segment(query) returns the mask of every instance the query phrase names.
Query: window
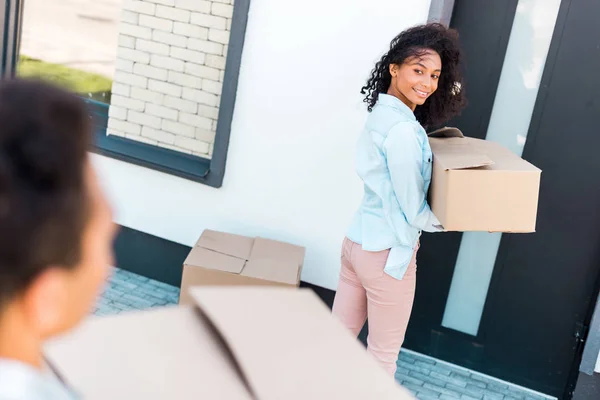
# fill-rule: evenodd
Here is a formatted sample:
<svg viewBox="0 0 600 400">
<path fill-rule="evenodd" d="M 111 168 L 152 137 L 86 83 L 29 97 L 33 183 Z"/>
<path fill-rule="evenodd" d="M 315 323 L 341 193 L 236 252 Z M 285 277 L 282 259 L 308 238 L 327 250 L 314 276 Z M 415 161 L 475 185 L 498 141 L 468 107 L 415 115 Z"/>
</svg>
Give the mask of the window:
<svg viewBox="0 0 600 400">
<path fill-rule="evenodd" d="M 218 187 L 222 184 L 249 3 L 247 0 L 213 0 L 33 0 L 7 1 L 13 9 L 6 17 L 5 26 L 13 21 L 19 22 L 18 14 L 22 12 L 21 38 L 12 40 L 12 46 L 20 47 L 16 70 L 18 76 L 34 76 L 53 81 L 78 93 L 88 101 L 96 129 L 95 152 Z"/>
</svg>

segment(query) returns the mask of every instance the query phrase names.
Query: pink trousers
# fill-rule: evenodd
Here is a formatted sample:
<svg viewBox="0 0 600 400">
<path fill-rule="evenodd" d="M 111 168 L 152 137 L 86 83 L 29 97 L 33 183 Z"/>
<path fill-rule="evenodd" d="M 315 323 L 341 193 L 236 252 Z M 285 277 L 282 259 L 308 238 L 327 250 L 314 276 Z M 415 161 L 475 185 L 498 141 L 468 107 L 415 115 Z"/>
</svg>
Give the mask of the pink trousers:
<svg viewBox="0 0 600 400">
<path fill-rule="evenodd" d="M 402 280 L 398 280 L 384 273 L 384 267 L 388 256 L 389 250 L 377 252 L 370 252 L 363 250 L 361 246 L 346 238 L 343 245 L 341 261 L 342 265 L 339 283 L 333 306 L 333 313 L 354 335 L 358 336 L 367 318 L 369 334 L 367 340 L 368 350 L 388 373 L 393 376 L 396 370 L 396 363 L 405 335 L 411 313 L 416 286 L 416 250 L 406 273 Z"/>
</svg>

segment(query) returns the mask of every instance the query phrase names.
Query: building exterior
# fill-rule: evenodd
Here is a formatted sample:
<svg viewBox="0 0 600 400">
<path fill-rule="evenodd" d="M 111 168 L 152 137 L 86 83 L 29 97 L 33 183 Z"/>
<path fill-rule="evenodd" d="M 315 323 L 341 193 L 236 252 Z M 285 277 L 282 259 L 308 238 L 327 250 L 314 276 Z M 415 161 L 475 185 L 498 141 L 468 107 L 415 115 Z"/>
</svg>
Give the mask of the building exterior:
<svg viewBox="0 0 600 400">
<path fill-rule="evenodd" d="M 404 28 L 433 19 L 458 28 L 466 54 L 466 88 L 471 105 L 453 123 L 469 136 L 500 142 L 543 170 L 537 233 L 528 235 L 458 233 L 424 236 L 419 257 L 419 281 L 415 307 L 406 342 L 407 348 L 563 399 L 571 398 L 578 381 L 598 379 L 591 372 L 600 352 L 600 311 L 594 314 L 600 279 L 600 215 L 595 211 L 600 200 L 600 161 L 595 152 L 600 144 L 594 117 L 599 114 L 600 27 L 596 22 L 600 5 L 586 0 L 433 1 L 387 0 L 306 0 L 298 3 L 279 0 L 80 0 L 77 7 L 65 0 L 5 0 L 3 74 L 53 74 L 59 64 L 69 79 L 83 71 L 81 82 L 71 82 L 89 101 L 98 132 L 93 160 L 116 209 L 116 222 L 123 226 L 117 245 L 119 266 L 178 286 L 181 275 L 181 262 L 204 228 L 290 241 L 308 248 L 302 280 L 330 302 L 338 281 L 340 248 L 347 225 L 360 200 L 361 188 L 353 167 L 354 145 L 366 116 L 359 91 L 377 58 L 384 52 L 391 38 Z"/>
</svg>

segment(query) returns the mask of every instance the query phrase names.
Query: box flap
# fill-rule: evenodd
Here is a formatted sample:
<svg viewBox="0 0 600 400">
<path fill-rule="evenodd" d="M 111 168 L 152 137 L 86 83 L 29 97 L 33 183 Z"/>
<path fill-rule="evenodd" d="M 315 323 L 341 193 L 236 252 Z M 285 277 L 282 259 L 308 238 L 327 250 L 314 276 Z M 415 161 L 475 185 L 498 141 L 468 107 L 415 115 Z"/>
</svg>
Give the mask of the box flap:
<svg viewBox="0 0 600 400">
<path fill-rule="evenodd" d="M 241 274 L 241 275 L 261 279 L 293 285 L 299 284 L 300 267 L 294 259 L 252 258 L 246 264 Z"/>
<path fill-rule="evenodd" d="M 300 266 L 303 265 L 305 254 L 305 248 L 288 243 L 257 237 L 254 242 L 250 256 L 250 260 L 262 259 L 292 260 Z"/>
<path fill-rule="evenodd" d="M 193 247 L 184 263 L 185 266 L 199 267 L 231 273 L 238 274 L 242 271 L 246 262 L 244 259 L 238 258 L 214 251 L 201 247 Z"/>
<path fill-rule="evenodd" d="M 491 158 L 495 162 L 487 169 L 494 170 L 532 172 L 540 172 L 540 169 L 520 157 L 507 148 L 496 142 L 472 138 L 467 139 L 474 148 L 478 151 L 484 153 Z"/>
<path fill-rule="evenodd" d="M 438 129 L 429 133 L 428 134 L 429 137 L 439 138 L 460 137 L 464 137 L 463 133 L 457 128 L 453 127 L 444 127 L 439 129 Z"/>
<path fill-rule="evenodd" d="M 211 324 L 198 311 L 196 307 L 170 307 L 161 309 L 98 318 L 92 317 L 70 333 L 50 341 L 45 346 L 46 357 L 70 386 L 86 400 L 129 400 L 133 399 L 156 400 L 172 399 L 183 400 L 213 399 L 244 400 L 253 399 L 239 373 L 238 367 Z"/>
<path fill-rule="evenodd" d="M 454 170 L 480 167 L 494 164 L 494 161 L 479 149 L 474 147 L 469 139 L 464 137 L 450 137 L 448 138 L 430 138 L 429 140 L 434 156 L 434 161 L 442 165 L 445 170 Z"/>
<path fill-rule="evenodd" d="M 191 294 L 201 310 L 213 323 L 229 346 L 255 395 L 258 400 L 296 400 L 332 398 L 350 400 L 376 399 L 381 400 L 406 400 L 414 398 L 390 377 L 365 350 L 361 344 L 332 316 L 330 311 L 311 290 L 250 287 L 227 288 L 203 287 L 191 289 Z"/>
<path fill-rule="evenodd" d="M 221 253 L 233 256 L 241 259 L 248 260 L 254 243 L 254 239 L 249 237 L 216 231 L 206 229 L 204 231 L 196 244 L 197 247 L 201 247 Z"/>
</svg>

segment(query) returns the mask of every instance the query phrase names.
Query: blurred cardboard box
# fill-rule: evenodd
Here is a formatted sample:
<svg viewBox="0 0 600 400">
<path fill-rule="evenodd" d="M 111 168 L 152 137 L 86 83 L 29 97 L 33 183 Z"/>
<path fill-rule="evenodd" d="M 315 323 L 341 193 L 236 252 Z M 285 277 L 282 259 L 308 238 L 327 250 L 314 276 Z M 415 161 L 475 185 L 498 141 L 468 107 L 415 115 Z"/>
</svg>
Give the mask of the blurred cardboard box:
<svg viewBox="0 0 600 400">
<path fill-rule="evenodd" d="M 214 286 L 245 286 L 249 285 L 258 286 L 280 286 L 295 287 L 299 286 L 305 252 L 305 248 L 287 243 L 261 238 L 254 238 L 209 230 L 205 230 L 189 254 L 184 263 L 181 287 L 180 304 L 191 304 L 188 289 L 193 286 L 205 285 Z"/>
<path fill-rule="evenodd" d="M 190 290 L 193 305 L 164 308 L 104 317 L 92 317 L 74 331 L 48 343 L 45 348 L 46 358 L 70 386 L 87 400 L 173 399 L 182 400 L 212 399 L 235 400 L 280 400 L 333 399 L 356 400 L 372 399 L 383 400 L 408 400 L 414 398 L 396 383 L 355 338 L 332 316 L 330 311 L 310 289 L 256 287 L 198 287 Z"/>
</svg>

